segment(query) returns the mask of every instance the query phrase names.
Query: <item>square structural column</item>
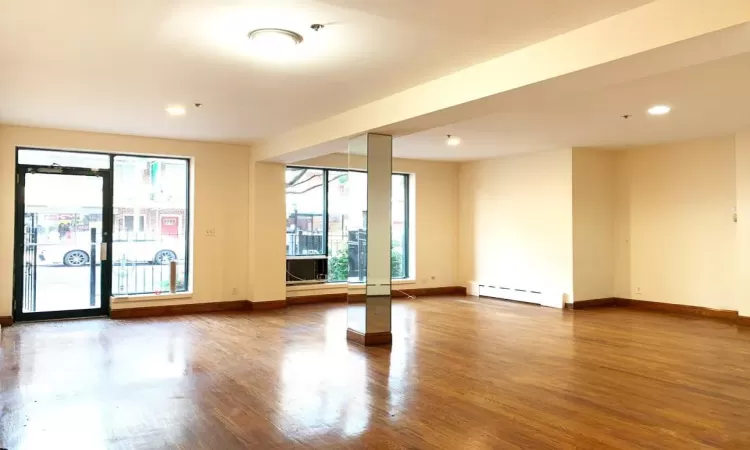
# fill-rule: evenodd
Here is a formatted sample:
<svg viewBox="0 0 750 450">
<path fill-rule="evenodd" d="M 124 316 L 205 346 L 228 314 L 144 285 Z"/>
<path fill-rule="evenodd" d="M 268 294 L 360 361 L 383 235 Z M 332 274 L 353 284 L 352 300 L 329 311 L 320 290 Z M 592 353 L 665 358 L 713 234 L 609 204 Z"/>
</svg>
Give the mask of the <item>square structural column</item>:
<svg viewBox="0 0 750 450">
<path fill-rule="evenodd" d="M 367 133 L 350 139 L 348 148 L 349 160 L 348 232 L 349 236 L 348 247 L 349 271 L 347 315 L 347 339 L 362 345 L 383 345 L 392 343 L 391 326 L 391 218 L 392 162 L 392 136 Z M 362 204 L 363 195 L 353 195 L 353 189 L 366 190 L 366 204 Z M 361 180 L 365 169 L 366 184 L 355 182 L 355 178 Z"/>
</svg>

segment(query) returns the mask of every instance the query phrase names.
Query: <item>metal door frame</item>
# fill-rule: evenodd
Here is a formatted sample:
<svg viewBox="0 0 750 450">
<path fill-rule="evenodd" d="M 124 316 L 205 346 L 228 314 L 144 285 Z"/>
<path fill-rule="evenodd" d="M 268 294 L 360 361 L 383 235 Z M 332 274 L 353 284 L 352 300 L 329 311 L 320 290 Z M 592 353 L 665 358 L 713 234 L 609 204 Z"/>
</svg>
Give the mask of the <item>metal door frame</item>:
<svg viewBox="0 0 750 450">
<path fill-rule="evenodd" d="M 101 261 L 100 270 L 100 307 L 75 310 L 47 311 L 43 312 L 23 312 L 24 269 L 25 190 L 25 175 L 31 173 L 42 173 L 77 176 L 90 176 L 102 178 L 103 183 L 102 188 L 102 242 L 108 250 L 112 248 L 113 208 L 112 185 L 112 169 L 92 169 L 55 166 L 51 167 L 16 164 L 16 201 L 14 243 L 14 278 L 13 311 L 14 321 L 42 320 L 99 316 L 109 315 L 112 274 L 112 267 L 111 258 Z M 91 262 L 95 261 L 95 255 L 92 255 Z"/>
</svg>

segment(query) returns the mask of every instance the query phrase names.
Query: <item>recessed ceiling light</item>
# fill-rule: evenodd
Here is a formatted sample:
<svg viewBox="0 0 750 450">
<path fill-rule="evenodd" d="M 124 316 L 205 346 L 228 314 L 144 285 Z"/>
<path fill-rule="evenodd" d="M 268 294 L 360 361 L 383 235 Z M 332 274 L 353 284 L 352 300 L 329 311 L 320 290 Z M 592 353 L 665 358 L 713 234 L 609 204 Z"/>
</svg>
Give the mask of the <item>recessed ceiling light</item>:
<svg viewBox="0 0 750 450">
<path fill-rule="evenodd" d="M 180 105 L 170 105 L 165 109 L 168 114 L 172 116 L 181 116 L 185 115 L 186 111 L 184 107 Z"/>
<path fill-rule="evenodd" d="M 252 30 L 247 36 L 255 45 L 263 47 L 263 51 L 282 51 L 291 49 L 303 41 L 303 37 L 299 34 L 295 32 L 283 29 L 267 28 Z"/>
<path fill-rule="evenodd" d="M 460 137 L 456 136 L 447 135 L 446 142 L 447 146 L 457 146 L 461 144 L 461 140 Z"/>
<path fill-rule="evenodd" d="M 655 105 L 648 109 L 648 113 L 651 115 L 664 115 L 670 112 L 671 111 L 671 107 L 666 105 Z"/>
</svg>

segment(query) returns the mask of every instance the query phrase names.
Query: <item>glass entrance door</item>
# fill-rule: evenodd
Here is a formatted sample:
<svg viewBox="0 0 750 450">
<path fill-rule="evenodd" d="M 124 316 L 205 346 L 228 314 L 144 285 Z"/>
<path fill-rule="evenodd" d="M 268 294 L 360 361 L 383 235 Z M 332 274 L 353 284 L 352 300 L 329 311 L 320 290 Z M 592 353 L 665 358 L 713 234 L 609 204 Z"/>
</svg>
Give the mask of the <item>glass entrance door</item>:
<svg viewBox="0 0 750 450">
<path fill-rule="evenodd" d="M 17 195 L 16 270 L 14 303 L 16 320 L 34 320 L 105 315 L 109 307 L 109 283 L 111 272 L 108 251 L 111 240 L 111 216 L 110 171 L 72 168 L 19 166 Z"/>
</svg>

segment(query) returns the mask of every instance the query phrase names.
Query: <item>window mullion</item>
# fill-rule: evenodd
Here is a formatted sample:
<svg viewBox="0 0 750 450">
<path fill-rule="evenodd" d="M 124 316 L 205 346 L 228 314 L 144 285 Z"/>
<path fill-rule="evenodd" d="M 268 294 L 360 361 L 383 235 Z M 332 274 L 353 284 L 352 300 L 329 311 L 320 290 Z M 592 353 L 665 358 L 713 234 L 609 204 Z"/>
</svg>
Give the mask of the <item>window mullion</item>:
<svg viewBox="0 0 750 450">
<path fill-rule="evenodd" d="M 322 235 L 323 253 L 327 256 L 331 256 L 328 254 L 329 214 L 328 208 L 329 202 L 329 170 L 324 168 L 323 173 L 323 218 L 322 216 L 323 224 L 323 237 Z"/>
</svg>

